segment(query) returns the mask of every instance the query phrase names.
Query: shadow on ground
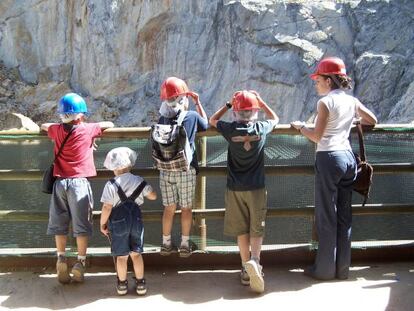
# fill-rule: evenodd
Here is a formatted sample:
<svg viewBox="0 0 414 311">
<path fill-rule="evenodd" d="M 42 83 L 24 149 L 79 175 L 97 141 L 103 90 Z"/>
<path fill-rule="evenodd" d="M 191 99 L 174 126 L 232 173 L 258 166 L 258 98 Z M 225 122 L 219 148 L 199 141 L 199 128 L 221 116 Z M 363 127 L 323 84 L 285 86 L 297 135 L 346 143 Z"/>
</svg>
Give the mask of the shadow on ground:
<svg viewBox="0 0 414 311">
<path fill-rule="evenodd" d="M 138 307 L 180 309 L 192 307 L 205 308 L 226 308 L 251 309 L 259 302 L 273 305 L 280 310 L 317 310 L 327 310 L 332 308 L 332 303 L 336 304 L 335 309 L 339 310 L 352 308 L 356 310 L 410 310 L 414 304 L 413 292 L 414 274 L 414 267 L 411 262 L 397 263 L 365 264 L 354 266 L 347 281 L 319 282 L 304 276 L 298 266 L 275 266 L 269 265 L 265 267 L 266 292 L 260 295 L 250 292 L 249 288 L 240 284 L 238 267 L 223 267 L 212 269 L 199 268 L 195 269 L 151 268 L 146 271 L 148 294 L 144 297 L 139 297 L 134 294 L 131 274 L 129 274 L 130 290 L 128 296 L 118 297 L 115 291 L 115 275 L 110 268 L 97 270 L 89 269 L 85 283 L 64 285 L 58 283 L 53 271 L 18 271 L 4 272 L 0 274 L 0 296 L 2 309 L 29 308 L 39 308 L 55 310 L 64 309 L 79 309 L 95 307 L 111 308 Z"/>
</svg>

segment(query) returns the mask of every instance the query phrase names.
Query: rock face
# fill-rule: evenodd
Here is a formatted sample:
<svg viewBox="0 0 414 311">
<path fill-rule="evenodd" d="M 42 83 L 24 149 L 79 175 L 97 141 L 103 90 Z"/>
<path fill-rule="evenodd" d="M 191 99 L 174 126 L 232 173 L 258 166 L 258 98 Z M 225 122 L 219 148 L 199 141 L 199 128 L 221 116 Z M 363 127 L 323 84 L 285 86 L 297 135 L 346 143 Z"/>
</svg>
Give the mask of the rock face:
<svg viewBox="0 0 414 311">
<path fill-rule="evenodd" d="M 23 130 L 34 131 L 38 131 L 40 130 L 39 126 L 30 119 L 29 118 L 18 113 L 11 113 L 11 114 L 5 116 L 5 121 L 0 124 L 0 130 L 4 131 L 5 130 Z"/>
<path fill-rule="evenodd" d="M 209 116 L 238 89 L 255 89 L 278 113 L 283 124 L 295 119 L 308 119 L 314 110 L 317 96 L 309 76 L 322 56 L 338 56 L 344 59 L 349 73 L 355 82 L 355 94 L 377 114 L 381 122 L 410 122 L 414 120 L 413 96 L 414 84 L 414 0 L 330 1 L 256 0 L 90 0 L 80 1 L 28 0 L 24 1 L 2 0 L 0 6 L 0 122 L 4 121 L 7 112 L 18 112 L 28 116 L 38 123 L 58 120 L 54 109 L 60 96 L 69 91 L 77 92 L 85 97 L 92 112 L 91 120 L 111 120 L 118 126 L 133 126 L 148 125 L 157 119 L 159 103 L 159 87 L 167 76 L 177 76 L 186 80 L 190 88 L 199 93 Z"/>
</svg>

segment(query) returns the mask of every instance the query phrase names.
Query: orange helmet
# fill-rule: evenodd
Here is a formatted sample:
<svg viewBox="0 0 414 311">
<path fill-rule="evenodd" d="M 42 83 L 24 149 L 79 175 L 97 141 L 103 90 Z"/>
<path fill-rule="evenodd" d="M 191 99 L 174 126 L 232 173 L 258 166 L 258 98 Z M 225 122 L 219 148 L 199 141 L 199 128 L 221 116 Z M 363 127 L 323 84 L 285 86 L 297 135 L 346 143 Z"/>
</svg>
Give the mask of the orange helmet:
<svg viewBox="0 0 414 311">
<path fill-rule="evenodd" d="M 160 96 L 161 100 L 167 100 L 173 97 L 176 97 L 181 95 L 185 95 L 189 90 L 187 84 L 182 80 L 178 78 L 174 77 L 168 77 L 163 83 L 161 86 L 161 94 Z"/>
<path fill-rule="evenodd" d="M 329 57 L 321 60 L 318 64 L 315 73 L 311 74 L 311 79 L 315 79 L 319 75 L 339 75 L 346 76 L 346 68 L 344 63 L 341 58 L 333 57 Z"/>
<path fill-rule="evenodd" d="M 260 108 L 258 100 L 255 94 L 249 91 L 244 90 L 242 91 L 238 91 L 234 93 L 232 101 L 233 109 L 233 111 L 252 110 L 259 110 Z"/>
</svg>

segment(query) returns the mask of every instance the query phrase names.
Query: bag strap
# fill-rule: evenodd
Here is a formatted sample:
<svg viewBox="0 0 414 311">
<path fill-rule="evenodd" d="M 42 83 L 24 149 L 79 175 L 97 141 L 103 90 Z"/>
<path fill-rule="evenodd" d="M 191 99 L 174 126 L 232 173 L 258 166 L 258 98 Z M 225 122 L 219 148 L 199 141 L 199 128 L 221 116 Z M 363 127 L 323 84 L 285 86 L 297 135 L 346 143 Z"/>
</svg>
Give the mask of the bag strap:
<svg viewBox="0 0 414 311">
<path fill-rule="evenodd" d="M 177 121 L 177 125 L 181 126 L 187 113 L 187 111 L 185 111 L 181 110 L 179 114 L 176 123 Z"/>
<path fill-rule="evenodd" d="M 137 197 L 141 194 L 147 184 L 147 183 L 145 180 L 139 184 L 132 194 L 128 197 L 127 197 L 125 193 L 121 187 L 115 179 L 116 178 L 112 178 L 111 180 L 110 178 L 110 182 L 117 187 L 117 191 L 120 198 L 122 202 L 127 200 L 128 199 L 132 199 L 130 200 L 135 201 Z"/>
<path fill-rule="evenodd" d="M 64 146 L 72 132 L 74 131 L 75 127 L 76 126 L 72 126 L 72 127 L 69 132 L 66 136 L 62 142 L 62 143 L 53 161 L 54 164 L 57 158 L 58 158 L 62 151 Z"/>
<path fill-rule="evenodd" d="M 357 130 L 359 143 L 359 148 L 361 161 L 366 162 L 365 146 L 364 144 L 363 131 L 359 116 L 358 111 L 357 102 L 355 102 L 355 112 L 356 122 L 355 122 Z"/>
</svg>

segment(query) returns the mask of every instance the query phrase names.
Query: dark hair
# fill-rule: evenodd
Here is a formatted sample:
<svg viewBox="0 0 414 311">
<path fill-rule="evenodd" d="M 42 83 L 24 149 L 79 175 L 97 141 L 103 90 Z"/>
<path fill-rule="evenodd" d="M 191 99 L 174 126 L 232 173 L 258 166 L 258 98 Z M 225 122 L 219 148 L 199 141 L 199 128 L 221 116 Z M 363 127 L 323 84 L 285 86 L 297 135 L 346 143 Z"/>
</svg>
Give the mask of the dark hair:
<svg viewBox="0 0 414 311">
<path fill-rule="evenodd" d="M 351 85 L 352 80 L 350 77 L 342 75 L 338 75 L 337 74 L 333 75 L 322 75 L 325 79 L 330 78 L 332 82 L 331 89 L 341 89 L 339 88 L 346 89 L 352 89 L 352 83 Z"/>
</svg>

